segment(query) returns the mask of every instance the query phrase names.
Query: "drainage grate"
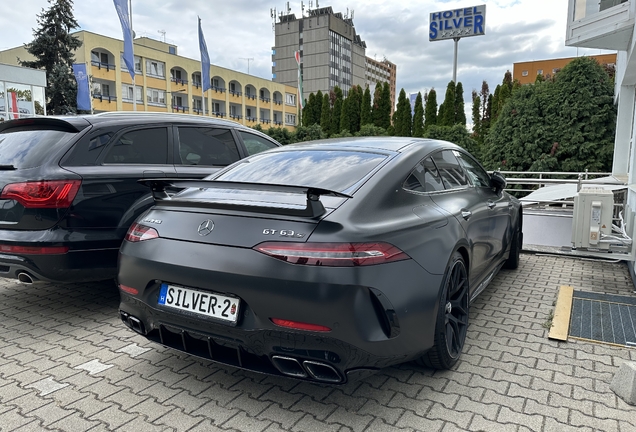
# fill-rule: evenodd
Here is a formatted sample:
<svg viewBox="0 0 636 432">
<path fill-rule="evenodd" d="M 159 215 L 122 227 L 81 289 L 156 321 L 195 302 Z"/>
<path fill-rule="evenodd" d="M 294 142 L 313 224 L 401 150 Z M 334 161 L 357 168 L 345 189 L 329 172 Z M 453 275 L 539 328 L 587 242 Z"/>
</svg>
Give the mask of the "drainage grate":
<svg viewBox="0 0 636 432">
<path fill-rule="evenodd" d="M 579 339 L 636 348 L 636 298 L 578 291 L 574 291 L 569 332 L 569 336 L 575 339 Z"/>
</svg>

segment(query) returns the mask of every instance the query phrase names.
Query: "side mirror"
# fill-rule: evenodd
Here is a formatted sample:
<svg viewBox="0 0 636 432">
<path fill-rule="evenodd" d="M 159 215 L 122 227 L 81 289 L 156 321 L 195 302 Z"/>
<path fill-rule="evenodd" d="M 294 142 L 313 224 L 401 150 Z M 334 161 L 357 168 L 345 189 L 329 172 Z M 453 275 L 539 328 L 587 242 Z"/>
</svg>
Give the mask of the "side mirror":
<svg viewBox="0 0 636 432">
<path fill-rule="evenodd" d="M 490 186 L 492 187 L 496 194 L 500 194 L 507 185 L 507 182 L 505 178 L 500 172 L 496 171 L 490 176 Z"/>
</svg>

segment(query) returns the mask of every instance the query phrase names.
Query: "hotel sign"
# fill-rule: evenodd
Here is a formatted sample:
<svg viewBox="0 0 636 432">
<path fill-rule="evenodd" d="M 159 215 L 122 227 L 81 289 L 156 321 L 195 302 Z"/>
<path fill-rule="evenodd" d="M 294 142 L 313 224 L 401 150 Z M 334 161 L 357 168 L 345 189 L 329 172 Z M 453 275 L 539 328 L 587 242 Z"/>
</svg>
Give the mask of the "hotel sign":
<svg viewBox="0 0 636 432">
<path fill-rule="evenodd" d="M 474 36 L 485 35 L 485 29 L 486 5 L 482 5 L 472 7 L 436 12 L 430 14 L 429 35 L 429 41 L 435 41 Z"/>
</svg>

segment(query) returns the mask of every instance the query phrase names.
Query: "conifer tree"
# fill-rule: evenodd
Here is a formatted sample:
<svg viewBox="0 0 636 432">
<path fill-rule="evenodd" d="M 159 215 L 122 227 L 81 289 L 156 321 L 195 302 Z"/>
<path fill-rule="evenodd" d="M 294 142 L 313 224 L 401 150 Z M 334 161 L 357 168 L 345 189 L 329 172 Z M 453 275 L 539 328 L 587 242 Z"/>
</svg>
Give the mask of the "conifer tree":
<svg viewBox="0 0 636 432">
<path fill-rule="evenodd" d="M 428 129 L 432 126 L 437 124 L 437 111 L 438 107 L 437 103 L 436 92 L 434 88 L 429 91 L 429 92 L 426 98 L 425 114 L 424 121 L 424 130 Z"/>
<path fill-rule="evenodd" d="M 382 122 L 382 117 L 380 105 L 381 103 L 383 88 L 382 84 L 379 81 L 376 85 L 373 98 L 372 112 L 372 116 L 373 124 L 377 127 L 381 127 L 380 125 Z"/>
<path fill-rule="evenodd" d="M 424 109 L 422 101 L 422 97 L 421 92 L 418 92 L 415 103 L 414 109 L 413 122 L 412 135 L 415 137 L 423 137 L 424 131 Z"/>
<path fill-rule="evenodd" d="M 473 138 L 479 142 L 479 139 L 481 135 L 481 114 L 480 116 L 481 100 L 479 96 L 478 96 L 476 92 L 473 92 L 472 116 L 473 128 Z"/>
<path fill-rule="evenodd" d="M 393 119 L 394 132 L 395 136 L 402 136 L 406 137 L 411 136 L 412 119 L 411 114 L 411 109 L 409 101 L 403 88 L 399 94 L 397 108 L 394 114 Z"/>
<path fill-rule="evenodd" d="M 345 131 L 350 132 L 352 126 L 351 115 L 351 108 L 352 102 L 351 93 L 350 91 L 348 95 L 343 101 L 340 120 L 340 125 L 339 127 L 341 132 Z"/>
<path fill-rule="evenodd" d="M 341 129 L 340 128 L 341 112 L 342 112 L 343 96 L 342 91 L 337 85 L 334 89 L 334 101 L 332 114 L 331 119 L 331 126 L 330 135 L 340 134 Z"/>
<path fill-rule="evenodd" d="M 360 121 L 361 127 L 365 125 L 373 123 L 372 119 L 371 102 L 371 96 L 369 87 L 367 86 L 365 90 L 362 98 L 360 116 Z"/>
<path fill-rule="evenodd" d="M 455 99 L 454 103 L 455 115 L 455 120 L 454 124 L 461 124 L 465 126 L 466 124 L 465 106 L 464 99 L 463 90 L 463 86 L 461 82 L 457 82 L 455 90 Z"/>
<path fill-rule="evenodd" d="M 456 98 L 455 94 L 456 88 L 455 82 L 451 80 L 447 86 L 445 97 L 443 104 L 443 114 L 444 115 L 440 114 L 438 120 L 438 125 L 443 126 L 453 126 L 456 122 L 456 111 L 455 106 Z M 442 108 L 439 110 L 442 111 Z"/>
<path fill-rule="evenodd" d="M 382 116 L 382 121 L 380 126 L 386 129 L 388 129 L 391 124 L 391 115 L 394 108 L 391 104 L 391 100 L 390 87 L 388 82 L 384 82 L 382 92 L 381 104 Z"/>
<path fill-rule="evenodd" d="M 308 100 L 303 110 L 302 115 L 302 125 L 306 127 L 311 125 L 315 123 L 314 112 L 315 114 L 314 104 L 315 106 L 315 96 L 312 91 L 309 96 Z"/>
<path fill-rule="evenodd" d="M 18 61 L 21 66 L 45 70 L 47 83 L 46 92 L 47 104 L 47 114 L 60 114 L 75 113 L 77 109 L 77 84 L 72 71 L 72 66 L 74 62 L 74 51 L 82 45 L 82 41 L 70 34 L 71 30 L 79 27 L 73 15 L 73 0 L 48 0 L 50 7 L 37 16 L 38 28 L 34 30 L 34 38 L 32 42 L 26 45 L 27 52 L 35 57 L 35 61 Z"/>
<path fill-rule="evenodd" d="M 320 124 L 321 118 L 322 107 L 323 99 L 323 94 L 321 90 L 317 90 L 319 91 L 316 93 L 315 100 L 313 110 L 314 111 L 313 115 L 313 119 L 315 124 Z"/>
<path fill-rule="evenodd" d="M 320 125 L 323 132 L 328 136 L 330 131 L 331 125 L 331 110 L 330 103 L 329 94 L 325 93 L 323 97 L 322 105 L 321 110 Z"/>
</svg>

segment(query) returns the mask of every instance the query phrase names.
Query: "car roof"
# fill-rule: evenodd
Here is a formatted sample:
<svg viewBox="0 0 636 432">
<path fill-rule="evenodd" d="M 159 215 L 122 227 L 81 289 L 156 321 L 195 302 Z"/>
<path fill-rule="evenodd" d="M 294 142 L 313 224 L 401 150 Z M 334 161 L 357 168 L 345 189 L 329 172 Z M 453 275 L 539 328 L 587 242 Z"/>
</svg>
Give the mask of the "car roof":
<svg viewBox="0 0 636 432">
<path fill-rule="evenodd" d="M 443 147 L 460 148 L 454 144 L 445 141 L 432 139 L 405 137 L 398 137 L 382 136 L 380 137 L 357 137 L 328 139 L 305 142 L 285 146 L 278 151 L 283 151 L 303 149 L 317 149 L 371 151 L 378 151 L 392 153 L 401 153 L 417 147 L 425 151 L 431 151 Z"/>
<path fill-rule="evenodd" d="M 224 126 L 251 132 L 266 137 L 268 136 L 254 129 L 233 121 L 187 114 L 142 112 L 116 111 L 89 115 L 43 116 L 39 116 L 7 121 L 0 123 L 0 131 L 11 128 L 32 125 L 50 126 L 71 132 L 78 132 L 92 125 L 97 126 L 104 126 L 110 124 L 123 125 L 137 125 L 163 123 L 184 124 L 199 124 L 203 126 Z"/>
</svg>

